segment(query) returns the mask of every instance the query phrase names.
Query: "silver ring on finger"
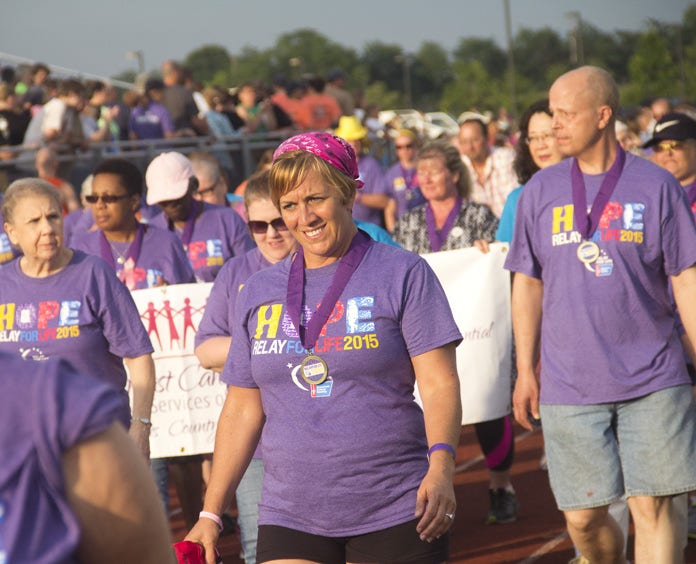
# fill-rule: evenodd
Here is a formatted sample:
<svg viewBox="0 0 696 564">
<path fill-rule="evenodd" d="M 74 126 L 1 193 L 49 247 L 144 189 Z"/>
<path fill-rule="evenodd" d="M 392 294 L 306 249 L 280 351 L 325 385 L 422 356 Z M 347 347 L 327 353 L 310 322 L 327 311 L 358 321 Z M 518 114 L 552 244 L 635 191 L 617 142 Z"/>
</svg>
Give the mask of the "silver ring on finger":
<svg viewBox="0 0 696 564">
<path fill-rule="evenodd" d="M 448 520 L 453 521 L 455 517 L 455 513 L 445 513 L 445 515 L 444 515 Z"/>
</svg>

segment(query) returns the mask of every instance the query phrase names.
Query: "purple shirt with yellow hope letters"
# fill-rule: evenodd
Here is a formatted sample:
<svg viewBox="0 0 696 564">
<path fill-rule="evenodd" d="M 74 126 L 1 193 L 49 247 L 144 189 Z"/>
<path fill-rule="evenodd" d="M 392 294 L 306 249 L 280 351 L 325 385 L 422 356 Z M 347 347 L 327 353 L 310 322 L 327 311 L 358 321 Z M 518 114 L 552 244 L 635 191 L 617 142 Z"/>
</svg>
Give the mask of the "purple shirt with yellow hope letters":
<svg viewBox="0 0 696 564">
<path fill-rule="evenodd" d="M 370 242 L 367 252 L 341 294 L 313 350 L 328 364 L 329 378 L 318 386 L 307 383 L 297 372 L 306 354 L 287 312 L 286 297 L 291 257 L 250 277 L 239 294 L 236 305 L 231 350 L 221 379 L 228 384 L 243 387 L 258 387 L 267 417 L 263 432 L 264 483 L 258 523 L 278 525 L 315 534 L 333 536 L 357 535 L 390 527 L 413 520 L 417 489 L 427 470 L 427 445 L 422 411 L 414 401 L 414 371 L 410 358 L 462 339 L 436 276 L 419 256 L 385 244 Z M 307 320 L 325 294 L 339 262 L 317 269 L 305 270 L 303 318 Z"/>
<path fill-rule="evenodd" d="M 153 349 L 130 293 L 107 264 L 99 258 L 75 250 L 73 256 L 66 267 L 54 274 L 41 278 L 28 277 L 21 270 L 18 259 L 0 270 L 0 350 L 27 360 L 41 361 L 51 357 L 67 359 L 78 371 L 89 374 L 123 391 L 126 381 L 126 374 L 122 358 L 132 358 L 151 353 Z"/>
<path fill-rule="evenodd" d="M 545 404 L 585 405 L 629 400 L 669 387 L 689 383 L 668 291 L 668 277 L 679 273 L 696 263 L 696 228 L 681 187 L 673 176 L 650 162 L 629 153 L 619 180 L 601 216 L 597 230 L 590 238 L 599 248 L 598 256 L 580 261 L 577 250 L 583 239 L 575 227 L 571 180 L 572 158 L 540 171 L 528 182 L 520 196 L 512 243 L 505 268 L 543 281 L 543 317 L 541 339 L 541 401 Z M 606 174 L 584 176 L 589 208 Z"/>
</svg>

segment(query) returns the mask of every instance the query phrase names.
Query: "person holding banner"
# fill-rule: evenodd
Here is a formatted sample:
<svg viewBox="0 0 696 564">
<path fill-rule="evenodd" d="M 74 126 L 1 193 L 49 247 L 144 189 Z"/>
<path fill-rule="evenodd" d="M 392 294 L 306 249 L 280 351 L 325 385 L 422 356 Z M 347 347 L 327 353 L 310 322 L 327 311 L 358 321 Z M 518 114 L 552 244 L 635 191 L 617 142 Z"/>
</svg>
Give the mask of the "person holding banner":
<svg viewBox="0 0 696 564">
<path fill-rule="evenodd" d="M 417 156 L 416 171 L 426 203 L 406 213 L 399 218 L 393 232 L 394 239 L 406 249 L 419 254 L 458 249 L 472 246 L 480 241 L 487 243 L 493 241 L 499 221 L 488 206 L 469 201 L 470 177 L 457 149 L 449 142 L 435 139 L 424 146 Z M 514 441 L 510 416 L 505 416 L 475 423 L 474 427 L 489 470 L 489 492 L 490 508 L 487 518 L 488 523 L 508 523 L 516 520 L 518 504 L 510 479 L 510 469 L 514 456 Z"/>
<path fill-rule="evenodd" d="M 204 314 L 195 337 L 196 353 L 202 367 L 221 373 L 230 349 L 234 309 L 238 292 L 251 275 L 284 259 L 296 250 L 297 243 L 285 225 L 271 197 L 267 170 L 249 177 L 244 196 L 249 229 L 257 247 L 240 257 L 235 257 L 227 261 L 217 276 L 207 302 Z M 263 478 L 263 463 L 260 444 L 236 491 L 238 518 L 243 555 L 246 564 L 255 564 L 258 518 L 258 505 L 260 501 Z"/>
<path fill-rule="evenodd" d="M 0 351 L 0 410 L 4 423 L 0 428 L 0 562 L 34 563 L 76 562 L 114 564 L 125 563 L 176 564 L 168 523 L 146 465 L 136 447 L 126 434 L 121 395 L 113 386 L 75 370 L 67 361 L 54 358 L 42 362 L 30 363 Z"/>
<path fill-rule="evenodd" d="M 92 193 L 85 198 L 90 205 L 98 230 L 78 234 L 71 240 L 71 247 L 100 257 L 109 264 L 130 291 L 170 284 L 191 283 L 196 281 L 190 264 L 177 237 L 169 231 L 141 223 L 136 219 L 136 213 L 140 206 L 143 188 L 143 178 L 137 167 L 124 159 L 109 159 L 100 163 L 93 172 Z"/>
<path fill-rule="evenodd" d="M 41 361 L 54 357 L 67 359 L 81 372 L 94 375 L 119 390 L 125 419 L 131 421 L 130 434 L 145 456 L 149 457 L 150 416 L 155 386 L 155 374 L 152 356 L 153 348 L 130 293 L 103 260 L 63 246 L 62 214 L 59 197 L 51 185 L 37 178 L 25 178 L 13 182 L 5 193 L 2 208 L 6 231 L 13 245 L 18 246 L 24 255 L 0 269 L 0 349 L 27 360 Z M 126 388 L 126 364 L 133 388 L 132 417 Z"/>
<path fill-rule="evenodd" d="M 376 243 L 356 228 L 350 211 L 360 184 L 354 150 L 343 140 L 328 133 L 314 132 L 295 135 L 278 146 L 270 173 L 271 194 L 282 218 L 300 245 L 296 254 L 251 276 L 237 297 L 231 347 L 221 378 L 230 386 L 218 424 L 212 473 L 200 519 L 186 539 L 201 542 L 210 556 L 219 533 L 220 516 L 241 478 L 263 430 L 264 486 L 259 512 L 257 563 L 284 559 L 322 563 L 407 561 L 417 563 L 447 561 L 449 532 L 456 506 L 452 481 L 461 417 L 459 389 L 454 350 L 461 339 L 441 286 L 423 259 L 392 246 Z M 423 410 L 413 401 L 416 382 L 423 400 Z"/>
</svg>

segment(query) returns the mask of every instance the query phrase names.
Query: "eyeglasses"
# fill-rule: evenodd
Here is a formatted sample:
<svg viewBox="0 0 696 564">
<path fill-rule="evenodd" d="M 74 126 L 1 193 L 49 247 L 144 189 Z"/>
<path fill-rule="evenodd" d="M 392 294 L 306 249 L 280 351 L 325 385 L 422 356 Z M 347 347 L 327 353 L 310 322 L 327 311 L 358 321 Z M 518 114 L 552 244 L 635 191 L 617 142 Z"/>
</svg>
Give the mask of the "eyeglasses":
<svg viewBox="0 0 696 564">
<path fill-rule="evenodd" d="M 654 153 L 659 153 L 665 151 L 680 151 L 684 150 L 686 143 L 685 141 L 663 141 L 657 144 L 653 148 Z"/>
<path fill-rule="evenodd" d="M 196 193 L 198 196 L 202 196 L 209 193 L 213 192 L 218 185 L 219 181 L 220 183 L 220 178 L 219 178 L 207 188 L 202 189 L 198 189 Z"/>
<path fill-rule="evenodd" d="M 536 143 L 546 143 L 555 137 L 553 133 L 543 133 L 545 134 L 534 136 L 528 136 L 524 141 L 529 145 Z"/>
<path fill-rule="evenodd" d="M 131 197 L 127 194 L 122 195 L 89 195 L 84 197 L 86 201 L 91 204 L 95 204 L 101 200 L 105 204 L 112 204 L 124 199 Z"/>
<path fill-rule="evenodd" d="M 269 222 L 257 220 L 248 220 L 248 226 L 250 230 L 254 234 L 263 234 L 267 233 L 268 227 L 269 225 L 273 227 L 274 230 L 279 231 L 287 231 L 288 229 L 284 222 L 282 218 L 278 217 Z"/>
<path fill-rule="evenodd" d="M 413 148 L 413 144 L 408 144 L 398 145 L 398 144 L 394 147 L 398 150 L 405 149 L 411 149 Z"/>
</svg>

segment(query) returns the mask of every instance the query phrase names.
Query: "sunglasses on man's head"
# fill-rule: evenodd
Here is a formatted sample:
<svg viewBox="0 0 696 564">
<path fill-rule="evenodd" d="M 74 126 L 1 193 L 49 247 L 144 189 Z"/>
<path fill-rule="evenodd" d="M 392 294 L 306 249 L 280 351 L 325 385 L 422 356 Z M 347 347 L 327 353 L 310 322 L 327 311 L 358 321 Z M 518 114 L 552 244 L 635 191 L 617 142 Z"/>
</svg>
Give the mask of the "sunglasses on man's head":
<svg viewBox="0 0 696 564">
<path fill-rule="evenodd" d="M 269 224 L 277 231 L 287 231 L 288 229 L 284 222 L 282 218 L 278 217 L 269 222 L 257 220 L 249 220 L 248 225 L 251 232 L 255 234 L 265 234 L 268 229 Z"/>
<path fill-rule="evenodd" d="M 105 204 L 112 204 L 124 199 L 126 199 L 130 196 L 127 193 L 122 195 L 89 195 L 84 197 L 86 201 L 91 204 L 96 204 L 100 200 Z"/>
</svg>

